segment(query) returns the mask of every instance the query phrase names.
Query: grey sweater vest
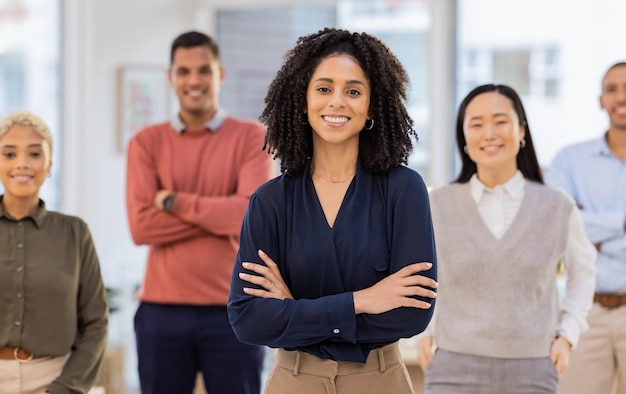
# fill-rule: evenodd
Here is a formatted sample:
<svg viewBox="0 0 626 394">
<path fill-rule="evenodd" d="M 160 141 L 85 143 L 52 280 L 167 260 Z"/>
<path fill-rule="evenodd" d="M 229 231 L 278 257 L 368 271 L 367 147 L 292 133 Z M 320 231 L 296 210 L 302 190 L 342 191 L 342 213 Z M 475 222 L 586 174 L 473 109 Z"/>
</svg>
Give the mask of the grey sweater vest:
<svg viewBox="0 0 626 394">
<path fill-rule="evenodd" d="M 498 358 L 531 358 L 548 356 L 551 343 L 555 336 L 559 313 L 558 296 L 556 286 L 556 268 L 558 260 L 563 257 L 568 233 L 569 218 L 574 205 L 572 201 L 555 189 L 526 180 L 525 192 L 520 208 L 510 227 L 499 240 L 494 237 L 482 219 L 471 196 L 469 183 L 449 185 L 431 192 L 431 205 L 437 251 L 439 286 L 436 304 L 435 338 L 439 347 L 454 352 Z"/>
</svg>

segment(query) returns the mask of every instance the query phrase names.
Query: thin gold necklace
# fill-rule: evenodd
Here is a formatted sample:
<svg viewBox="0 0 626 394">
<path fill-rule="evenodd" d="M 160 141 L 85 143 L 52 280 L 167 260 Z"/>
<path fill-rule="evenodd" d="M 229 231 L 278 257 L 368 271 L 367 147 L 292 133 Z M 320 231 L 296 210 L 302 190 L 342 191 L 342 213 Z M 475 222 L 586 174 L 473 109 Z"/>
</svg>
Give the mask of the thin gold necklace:
<svg viewBox="0 0 626 394">
<path fill-rule="evenodd" d="M 320 174 L 317 174 L 323 179 L 330 183 L 336 183 L 334 184 L 344 183 L 350 180 L 354 177 L 355 173 L 352 173 L 352 174 L 348 176 L 344 179 L 340 180 L 333 180 L 328 177 L 325 177 Z M 313 176 L 316 174 L 313 166 L 310 167 L 311 173 L 312 177 Z"/>
</svg>

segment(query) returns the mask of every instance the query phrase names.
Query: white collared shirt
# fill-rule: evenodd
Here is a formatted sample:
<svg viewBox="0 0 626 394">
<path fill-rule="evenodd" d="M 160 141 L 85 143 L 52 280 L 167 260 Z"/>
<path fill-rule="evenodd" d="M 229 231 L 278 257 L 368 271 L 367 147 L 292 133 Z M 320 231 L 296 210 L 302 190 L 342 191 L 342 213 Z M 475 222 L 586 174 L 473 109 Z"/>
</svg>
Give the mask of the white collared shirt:
<svg viewBox="0 0 626 394">
<path fill-rule="evenodd" d="M 518 211 L 524 195 L 524 188 L 525 180 L 521 172 L 517 171 L 514 176 L 502 185 L 498 185 L 493 188 L 489 188 L 482 183 L 475 173 L 470 180 L 470 191 L 473 198 L 477 205 L 478 210 L 485 223 L 494 236 L 499 240 L 510 226 Z"/>
</svg>

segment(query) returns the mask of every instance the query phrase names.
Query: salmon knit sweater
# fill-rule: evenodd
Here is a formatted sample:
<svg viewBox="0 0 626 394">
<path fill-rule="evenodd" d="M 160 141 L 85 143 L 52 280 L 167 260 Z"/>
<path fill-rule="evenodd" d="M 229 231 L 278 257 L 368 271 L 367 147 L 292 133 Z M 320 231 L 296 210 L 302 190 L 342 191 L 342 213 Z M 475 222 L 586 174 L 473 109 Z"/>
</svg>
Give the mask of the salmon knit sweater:
<svg viewBox="0 0 626 394">
<path fill-rule="evenodd" d="M 140 300 L 147 302 L 194 305 L 226 305 L 241 224 L 251 195 L 260 185 L 270 179 L 274 171 L 271 156 L 263 150 L 265 130 L 260 124 L 227 117 L 224 123 L 216 130 L 177 133 L 168 122 L 150 126 L 136 134 L 129 143 L 127 155 L 126 202 L 131 235 L 136 244 L 150 246 L 144 281 L 139 293 Z M 173 211 L 169 213 L 156 209 L 152 204 L 155 194 L 163 188 L 177 193 Z"/>
</svg>

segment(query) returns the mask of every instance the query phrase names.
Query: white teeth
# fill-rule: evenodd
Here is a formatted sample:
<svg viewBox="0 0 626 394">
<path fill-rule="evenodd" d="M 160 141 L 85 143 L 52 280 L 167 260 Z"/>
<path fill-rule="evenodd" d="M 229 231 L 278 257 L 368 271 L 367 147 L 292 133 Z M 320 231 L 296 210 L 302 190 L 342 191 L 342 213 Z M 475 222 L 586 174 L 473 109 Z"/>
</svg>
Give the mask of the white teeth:
<svg viewBox="0 0 626 394">
<path fill-rule="evenodd" d="M 349 119 L 346 117 L 338 117 L 324 116 L 323 119 L 328 122 L 333 123 L 346 123 Z"/>
<path fill-rule="evenodd" d="M 190 96 L 197 97 L 202 95 L 206 92 L 205 91 L 201 89 L 202 90 L 195 89 L 197 90 L 188 90 L 187 93 Z"/>
<path fill-rule="evenodd" d="M 27 182 L 32 178 L 29 176 L 13 176 L 13 179 L 17 182 L 21 183 L 26 182 Z"/>
</svg>

